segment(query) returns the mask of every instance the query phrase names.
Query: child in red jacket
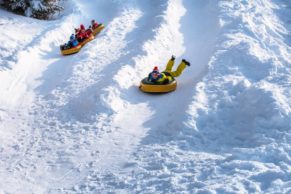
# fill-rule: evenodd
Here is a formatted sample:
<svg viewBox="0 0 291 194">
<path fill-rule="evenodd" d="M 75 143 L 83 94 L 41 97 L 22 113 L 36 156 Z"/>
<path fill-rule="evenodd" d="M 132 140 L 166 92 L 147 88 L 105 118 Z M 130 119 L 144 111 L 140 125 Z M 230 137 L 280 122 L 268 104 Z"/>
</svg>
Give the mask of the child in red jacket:
<svg viewBox="0 0 291 194">
<path fill-rule="evenodd" d="M 89 37 L 87 33 L 86 32 L 85 28 L 83 24 L 81 24 L 79 29 L 76 29 L 76 37 L 79 42 L 81 42 L 85 40 L 85 39 Z"/>
<path fill-rule="evenodd" d="M 100 25 L 93 19 L 91 22 L 91 26 L 92 30 L 94 30 Z"/>
</svg>

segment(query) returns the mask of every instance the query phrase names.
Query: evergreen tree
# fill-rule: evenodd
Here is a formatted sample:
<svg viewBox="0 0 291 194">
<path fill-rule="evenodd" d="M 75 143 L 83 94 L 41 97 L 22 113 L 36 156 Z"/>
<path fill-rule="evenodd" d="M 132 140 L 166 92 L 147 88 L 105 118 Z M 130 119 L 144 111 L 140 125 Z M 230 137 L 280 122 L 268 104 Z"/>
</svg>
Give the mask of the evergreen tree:
<svg viewBox="0 0 291 194">
<path fill-rule="evenodd" d="M 63 9 L 60 5 L 60 0 L 3 0 L 3 5 L 8 9 L 14 12 L 28 16 L 40 19 L 48 19 L 55 13 L 62 10 Z"/>
</svg>

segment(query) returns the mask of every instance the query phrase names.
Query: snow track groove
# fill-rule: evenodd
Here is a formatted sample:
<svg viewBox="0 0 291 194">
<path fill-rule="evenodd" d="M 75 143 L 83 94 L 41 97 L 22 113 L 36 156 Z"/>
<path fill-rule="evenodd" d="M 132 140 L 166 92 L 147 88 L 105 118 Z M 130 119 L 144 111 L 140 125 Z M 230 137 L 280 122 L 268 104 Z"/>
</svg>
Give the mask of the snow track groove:
<svg viewBox="0 0 291 194">
<path fill-rule="evenodd" d="M 116 158 L 109 158 L 115 155 L 114 150 L 121 154 L 123 152 L 117 149 L 123 149 L 128 147 L 127 141 L 130 140 L 132 148 L 131 152 L 131 160 L 125 163 L 119 163 L 119 168 L 113 169 L 106 167 L 100 167 L 107 171 L 93 170 L 88 178 L 84 180 L 85 186 L 79 186 L 80 192 L 86 192 L 90 187 L 90 185 L 98 185 L 99 192 L 112 191 L 123 191 L 128 189 L 131 191 L 141 192 L 140 188 L 150 188 L 142 192 L 152 192 L 161 191 L 167 188 L 167 192 L 178 192 L 179 190 L 174 189 L 171 184 L 154 178 L 150 178 L 146 171 L 150 171 L 154 173 L 159 173 L 159 162 L 165 163 L 161 161 L 154 162 L 156 154 L 150 155 L 154 152 L 160 153 L 168 147 L 167 142 L 173 146 L 174 142 L 184 126 L 182 112 L 187 110 L 192 100 L 191 92 L 194 91 L 194 87 L 200 74 L 204 72 L 215 43 L 214 37 L 218 27 L 217 21 L 217 17 L 207 17 L 207 14 L 213 15 L 217 14 L 217 7 L 207 7 L 211 2 L 202 2 L 194 3 L 188 11 L 187 20 L 193 17 L 193 13 L 198 15 L 204 13 L 200 18 L 215 18 L 205 25 L 205 29 L 201 29 L 201 34 L 203 34 L 203 30 L 209 30 L 213 33 L 206 34 L 204 38 L 214 39 L 204 48 L 203 58 L 199 64 L 195 63 L 195 59 L 191 53 L 185 53 L 193 62 L 191 67 L 185 71 L 185 76 L 188 77 L 187 85 L 181 85 L 175 93 L 159 96 L 153 96 L 141 93 L 137 89 L 137 84 L 156 64 L 162 69 L 172 54 L 179 56 L 183 56 L 185 49 L 183 43 L 187 42 L 187 46 L 193 47 L 191 37 L 193 32 L 187 32 L 189 36 L 183 40 L 183 35 L 180 31 L 181 27 L 180 22 L 185 12 L 181 1 L 168 1 L 166 10 L 163 17 L 163 22 L 160 27 L 154 30 L 155 34 L 154 38 L 149 40 L 143 45 L 144 55 L 133 56 L 134 61 L 128 64 L 121 69 L 114 78 L 116 83 L 112 83 L 107 89 L 107 94 L 102 98 L 109 108 L 113 110 L 112 120 L 117 124 L 118 128 L 107 141 L 105 137 L 105 142 L 116 137 L 123 137 L 113 141 L 118 143 L 117 147 L 112 146 L 110 152 L 105 151 L 104 161 L 108 161 L 123 160 Z M 189 101 L 177 101 L 176 95 L 181 95 L 186 92 L 188 87 Z M 197 57 L 202 55 L 198 51 L 202 41 L 197 46 Z M 124 172 L 125 169 L 132 172 L 130 175 Z M 168 166 L 171 170 L 171 165 L 177 165 L 174 162 Z M 117 185 L 111 185 L 110 182 L 115 182 Z M 165 175 L 166 180 L 171 175 Z M 98 176 L 100 181 L 95 181 Z M 176 64 L 180 62 L 178 57 Z M 145 181 L 141 180 L 146 176 Z M 201 7 L 203 11 L 198 11 Z M 189 88 L 189 84 L 194 85 Z M 165 119 L 160 122 L 160 118 Z M 136 136 L 131 137 L 132 133 Z M 180 177 L 184 176 L 185 171 Z M 162 183 L 161 187 L 157 186 Z M 194 12 L 191 8 L 195 8 Z M 195 74 L 196 71 L 200 72 Z"/>
<path fill-rule="evenodd" d="M 46 188 L 46 180 L 42 181 L 37 179 L 40 175 L 38 170 L 44 170 L 41 166 L 51 166 L 52 169 L 46 169 L 53 172 L 54 168 L 54 162 L 48 160 L 44 161 L 42 160 L 49 156 L 50 151 L 54 151 L 58 148 L 52 149 L 45 143 L 53 145 L 63 141 L 63 139 L 59 139 L 55 136 L 50 136 L 49 131 L 53 134 L 58 130 L 58 118 L 47 118 L 54 115 L 53 111 L 57 107 L 52 107 L 43 100 L 41 95 L 48 97 L 54 83 L 61 83 L 62 81 L 53 80 L 52 85 L 43 85 L 46 87 L 42 88 L 42 84 L 38 84 L 32 83 L 33 78 L 40 72 L 44 70 L 44 68 L 38 68 L 36 72 L 32 72 L 32 65 L 24 66 L 25 60 L 36 54 L 38 54 L 39 59 L 34 57 L 36 60 L 32 63 L 35 65 L 41 65 L 46 58 L 53 58 L 50 54 L 45 55 L 44 50 L 49 53 L 52 51 L 50 47 L 51 41 L 54 42 L 61 43 L 61 39 L 57 40 L 51 39 L 46 40 L 53 32 L 54 35 L 63 33 L 62 28 L 66 28 L 72 29 L 73 25 L 72 20 L 78 20 L 79 15 L 68 15 L 67 21 L 65 19 L 61 29 L 50 31 L 45 34 L 43 38 L 36 40 L 34 44 L 25 56 L 25 58 L 18 59 L 22 64 L 17 65 L 12 73 L 19 77 L 22 81 L 16 82 L 21 85 L 27 77 L 21 70 L 25 67 L 25 72 L 29 70 L 31 81 L 27 81 L 32 85 L 36 85 L 39 86 L 38 90 L 43 93 L 38 94 L 39 102 L 35 105 L 34 105 L 21 115 L 17 115 L 18 113 L 12 113 L 9 115 L 16 114 L 18 117 L 13 117 L 11 123 L 14 119 L 20 121 L 24 117 L 32 118 L 25 121 L 25 123 L 16 128 L 15 124 L 9 126 L 13 129 L 19 129 L 15 134 L 21 135 L 14 140 L 18 143 L 13 146 L 13 140 L 10 151 L 6 150 L 6 152 L 11 154 L 15 151 L 14 156 L 19 158 L 16 161 L 10 162 L 8 161 L 13 159 L 7 155 L 7 159 L 4 159 L 5 164 L 11 164 L 8 170 L 0 173 L 14 172 L 14 176 L 11 176 L 6 183 L 13 182 L 13 177 L 18 178 L 23 178 L 22 183 L 19 187 L 11 188 L 15 193 L 18 189 L 23 190 L 22 193 L 30 193 L 31 189 L 24 190 L 25 187 L 30 188 L 35 191 L 44 192 L 37 189 L 40 187 Z M 72 59 L 66 58 L 61 62 L 67 61 L 69 63 L 66 67 L 60 65 L 58 68 L 62 72 L 69 72 L 69 65 L 73 66 L 76 56 Z M 59 52 L 58 47 L 53 46 L 54 50 L 52 55 L 59 57 Z M 51 60 L 45 65 L 50 67 L 54 62 L 59 63 L 56 59 Z M 122 18 L 129 22 L 127 26 L 130 25 L 130 18 L 134 19 L 136 18 L 129 15 L 129 18 Z M 58 177 L 59 175 L 48 175 L 48 177 L 52 177 L 51 184 L 54 184 L 53 177 Z M 60 133 L 59 138 L 65 138 L 70 134 L 64 134 Z M 37 115 L 40 118 L 44 118 L 45 120 L 42 119 L 34 121 L 33 117 Z M 127 32 L 123 28 L 115 30 L 120 30 L 120 34 Z M 64 171 L 71 172 L 70 167 L 64 167 Z M 52 158 L 58 159 L 58 155 L 51 154 Z M 79 165 L 72 165 L 72 169 L 77 169 Z M 3 188 L 9 188 L 9 184 L 0 186 Z M 13 86 L 13 88 L 17 89 L 24 88 L 19 86 Z M 22 100 L 29 104 L 27 97 Z M 65 125 L 63 129 L 71 129 Z M 95 17 L 94 15 L 90 15 L 90 19 Z M 26 93 L 19 91 L 19 95 Z M 3 124 L 3 129 L 8 126 Z M 59 168 L 58 163 L 55 168 Z M 109 19 L 112 15 L 105 18 Z M 108 46 L 109 48 L 111 42 L 109 42 Z M 46 78 L 50 77 L 44 74 Z M 130 9 L 127 13 L 131 13 Z M 56 28 L 55 24 L 52 28 Z M 51 79 L 46 80 L 51 82 Z M 63 151 L 60 148 L 60 153 Z M 62 75 L 61 73 L 56 76 Z M 57 182 L 58 178 L 54 181 Z M 112 4 L 110 1 L 108 4 Z M 110 38 L 109 41 L 113 41 Z M 39 183 L 35 183 L 36 180 Z"/>
</svg>

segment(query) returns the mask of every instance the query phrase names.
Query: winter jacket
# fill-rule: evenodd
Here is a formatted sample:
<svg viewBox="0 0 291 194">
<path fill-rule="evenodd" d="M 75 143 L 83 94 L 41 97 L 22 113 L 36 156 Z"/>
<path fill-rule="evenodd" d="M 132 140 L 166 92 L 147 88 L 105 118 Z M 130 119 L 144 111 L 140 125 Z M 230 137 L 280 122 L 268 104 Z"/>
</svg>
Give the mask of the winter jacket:
<svg viewBox="0 0 291 194">
<path fill-rule="evenodd" d="M 74 40 L 70 40 L 70 43 L 72 47 L 74 47 L 78 46 L 79 42 L 75 39 Z"/>
<path fill-rule="evenodd" d="M 96 21 L 92 26 L 92 28 L 93 30 L 97 28 L 99 25 Z"/>
<path fill-rule="evenodd" d="M 154 83 L 162 84 L 166 84 L 173 79 L 171 75 L 170 75 L 165 72 L 159 73 L 158 71 L 154 71 L 150 73 L 148 77 L 148 81 L 150 81 Z M 154 74 L 158 74 L 156 78 L 155 78 Z"/>
</svg>

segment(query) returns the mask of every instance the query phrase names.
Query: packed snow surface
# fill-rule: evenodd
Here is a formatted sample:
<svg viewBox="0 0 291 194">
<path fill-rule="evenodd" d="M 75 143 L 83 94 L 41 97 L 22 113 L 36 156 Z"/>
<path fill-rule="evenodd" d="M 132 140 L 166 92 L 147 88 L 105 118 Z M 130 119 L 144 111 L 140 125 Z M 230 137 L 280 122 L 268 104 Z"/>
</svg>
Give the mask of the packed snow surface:
<svg viewBox="0 0 291 194">
<path fill-rule="evenodd" d="M 50 21 L 41 21 L 12 14 L 0 9 L 0 93 L 0 194 L 63 193 L 234 193 L 291 193 L 291 0 L 239 0 L 235 1 L 223 0 L 101 0 L 89 1 L 76 0 L 68 2 L 64 13 L 60 18 Z M 156 65 L 162 70 L 173 53 L 176 57 L 177 66 L 184 57 L 192 63 L 178 79 L 178 89 L 174 92 L 161 95 L 144 94 L 138 90 L 139 83 Z M 82 22 L 87 26 L 92 18 L 104 23 L 106 27 L 96 39 L 89 43 L 77 54 L 65 57 L 60 55 L 59 45 L 64 43 L 76 27 Z"/>
</svg>

